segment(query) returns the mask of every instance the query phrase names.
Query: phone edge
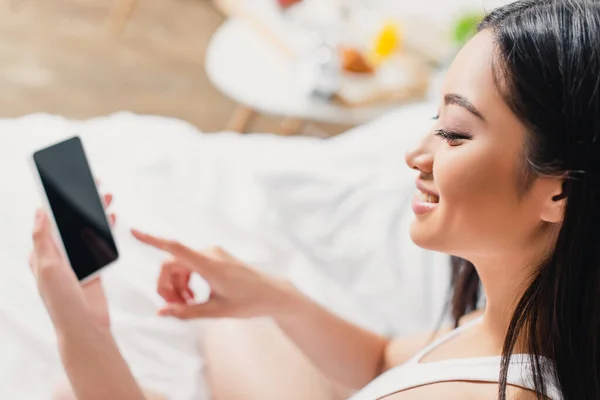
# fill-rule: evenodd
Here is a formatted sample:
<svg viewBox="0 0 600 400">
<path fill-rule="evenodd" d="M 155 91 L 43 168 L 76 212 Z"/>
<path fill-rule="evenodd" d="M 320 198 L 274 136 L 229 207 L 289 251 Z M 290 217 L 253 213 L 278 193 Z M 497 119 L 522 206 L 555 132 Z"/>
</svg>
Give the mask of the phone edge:
<svg viewBox="0 0 600 400">
<path fill-rule="evenodd" d="M 106 212 L 106 205 L 102 195 L 97 190 L 104 212 L 104 216 L 113 236 L 113 240 L 117 251 L 117 258 L 97 270 L 93 273 L 82 279 L 78 278 L 76 273 L 71 264 L 61 236 L 49 201 L 35 160 L 35 154 L 39 151 L 72 139 L 77 138 L 81 143 L 89 169 L 94 177 L 93 171 L 83 145 L 83 142 L 80 137 L 76 135 L 44 147 L 44 148 L 34 151 L 28 158 L 28 163 L 34 177 L 35 184 L 38 195 L 42 202 L 41 206 L 47 213 L 50 218 L 50 222 L 52 227 L 52 233 L 56 243 L 58 244 L 61 254 L 75 275 L 80 284 L 84 285 L 94 280 L 107 268 L 108 268 L 120 259 L 120 254 L 109 218 Z"/>
</svg>

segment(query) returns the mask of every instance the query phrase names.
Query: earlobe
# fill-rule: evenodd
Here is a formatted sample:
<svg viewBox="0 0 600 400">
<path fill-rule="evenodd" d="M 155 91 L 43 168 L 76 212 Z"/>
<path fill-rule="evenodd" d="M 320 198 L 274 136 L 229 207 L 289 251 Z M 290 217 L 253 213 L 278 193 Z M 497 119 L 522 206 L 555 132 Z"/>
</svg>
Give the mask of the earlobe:
<svg viewBox="0 0 600 400">
<path fill-rule="evenodd" d="M 546 197 L 542 208 L 541 219 L 546 222 L 553 223 L 558 223 L 562 222 L 567 199 L 565 187 L 565 181 L 561 179 L 559 182 L 549 182 L 550 195 Z"/>
<path fill-rule="evenodd" d="M 563 189 L 563 192 L 561 192 L 561 193 L 552 197 L 552 201 L 558 201 L 562 200 L 566 198 L 566 194 Z"/>
</svg>

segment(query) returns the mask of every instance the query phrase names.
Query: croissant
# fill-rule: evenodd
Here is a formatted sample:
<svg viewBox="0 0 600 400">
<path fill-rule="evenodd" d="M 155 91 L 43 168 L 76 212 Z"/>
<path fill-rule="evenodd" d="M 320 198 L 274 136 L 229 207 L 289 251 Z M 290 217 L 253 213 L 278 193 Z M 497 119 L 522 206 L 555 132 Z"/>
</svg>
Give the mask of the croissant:
<svg viewBox="0 0 600 400">
<path fill-rule="evenodd" d="M 342 51 L 342 66 L 343 70 L 350 72 L 357 73 L 370 74 L 374 72 L 374 68 L 370 65 L 366 58 L 357 49 L 349 48 L 343 48 Z"/>
</svg>

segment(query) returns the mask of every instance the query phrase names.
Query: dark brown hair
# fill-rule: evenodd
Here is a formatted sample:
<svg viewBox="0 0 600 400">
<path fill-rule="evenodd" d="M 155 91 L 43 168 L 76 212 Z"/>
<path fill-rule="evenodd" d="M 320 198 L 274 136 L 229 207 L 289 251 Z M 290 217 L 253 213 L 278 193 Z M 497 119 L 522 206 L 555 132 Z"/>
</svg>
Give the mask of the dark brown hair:
<svg viewBox="0 0 600 400">
<path fill-rule="evenodd" d="M 491 31 L 494 37 L 495 54 L 492 61 L 496 84 L 506 103 L 529 130 L 524 149 L 526 169 L 533 177 L 552 176 L 564 178 L 563 197 L 567 200 L 563 221 L 555 245 L 528 284 L 512 315 L 504 345 L 500 377 L 499 398 L 505 400 L 509 361 L 518 340 L 524 339 L 530 357 L 535 387 L 539 399 L 543 399 L 550 379 L 557 383 L 565 400 L 600 400 L 600 2 L 589 0 L 523 0 L 496 9 L 486 16 L 478 29 Z M 478 306 L 480 281 L 474 265 L 466 260 L 452 256 L 452 286 L 451 313 L 456 325 L 461 317 Z M 548 369 L 542 362 L 542 356 L 553 361 L 553 368 Z"/>
</svg>

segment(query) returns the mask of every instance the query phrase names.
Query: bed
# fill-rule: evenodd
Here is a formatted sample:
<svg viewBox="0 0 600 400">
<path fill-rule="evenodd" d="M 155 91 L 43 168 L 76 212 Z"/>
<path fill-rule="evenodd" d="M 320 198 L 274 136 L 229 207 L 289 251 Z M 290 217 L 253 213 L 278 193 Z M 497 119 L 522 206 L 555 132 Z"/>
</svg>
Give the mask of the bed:
<svg viewBox="0 0 600 400">
<path fill-rule="evenodd" d="M 417 249 L 409 240 L 410 200 L 414 192 L 414 174 L 404 164 L 404 150 L 424 132 L 435 109 L 429 104 L 416 104 L 328 140 L 304 137 L 283 138 L 267 134 L 245 136 L 228 132 L 205 134 L 177 119 L 122 113 L 80 122 L 43 114 L 0 120 L 0 185 L 2 197 L 0 215 L 0 399 L 48 399 L 53 386 L 62 375 L 52 328 L 38 296 L 27 264 L 34 207 L 39 203 L 28 164 L 29 155 L 38 148 L 74 134 L 81 135 L 96 175 L 103 181 L 103 188 L 115 194 L 114 208 L 119 217 L 115 232 L 122 258 L 104 277 L 116 338 L 135 375 L 146 387 L 165 393 L 172 400 L 209 399 L 202 376 L 203 360 L 197 345 L 202 333 L 202 321 L 187 323 L 154 316 L 162 299 L 153 291 L 162 254 L 136 243 L 127 232 L 131 226 L 178 239 L 197 248 L 218 244 L 245 261 L 274 274 L 287 277 L 309 296 L 354 322 L 384 334 L 399 335 L 433 328 L 442 312 L 449 276 L 446 256 Z M 206 285 L 198 278 L 193 284 L 198 293 L 208 294 Z"/>
</svg>

